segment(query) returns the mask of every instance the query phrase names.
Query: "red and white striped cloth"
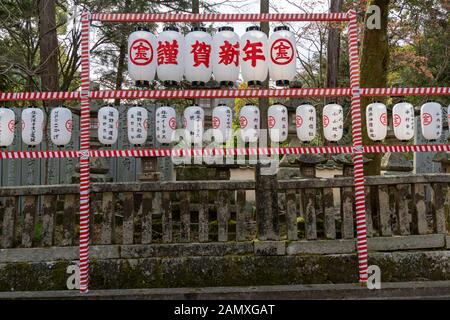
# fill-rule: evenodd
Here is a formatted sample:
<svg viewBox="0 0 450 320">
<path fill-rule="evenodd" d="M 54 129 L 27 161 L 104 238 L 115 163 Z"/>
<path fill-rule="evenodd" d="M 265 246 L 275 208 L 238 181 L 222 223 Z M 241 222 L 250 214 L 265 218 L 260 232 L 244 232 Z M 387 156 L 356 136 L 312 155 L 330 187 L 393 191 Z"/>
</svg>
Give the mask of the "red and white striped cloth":
<svg viewBox="0 0 450 320">
<path fill-rule="evenodd" d="M 94 13 L 91 17 L 91 21 L 116 22 L 173 22 L 232 22 L 285 21 L 349 21 L 348 13 L 279 13 L 281 14 L 273 13 L 237 14 L 182 14 L 160 13 Z"/>
</svg>

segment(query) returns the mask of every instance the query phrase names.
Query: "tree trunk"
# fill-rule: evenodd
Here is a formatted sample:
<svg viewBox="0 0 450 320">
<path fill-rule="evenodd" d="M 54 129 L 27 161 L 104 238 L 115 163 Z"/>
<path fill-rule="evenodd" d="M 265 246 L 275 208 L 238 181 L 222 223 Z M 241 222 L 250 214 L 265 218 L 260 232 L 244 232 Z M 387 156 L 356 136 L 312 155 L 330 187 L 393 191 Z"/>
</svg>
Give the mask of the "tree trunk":
<svg viewBox="0 0 450 320">
<path fill-rule="evenodd" d="M 327 49 L 327 81 L 326 86 L 329 88 L 334 88 L 338 87 L 339 64 L 340 58 L 340 38 L 341 34 L 340 30 L 337 26 L 336 28 L 330 28 L 329 31 Z M 342 10 L 342 6 L 343 0 L 335 0 L 331 2 L 330 9 L 330 13 L 340 12 Z"/>
<path fill-rule="evenodd" d="M 118 64 L 116 77 L 115 90 L 120 90 L 122 89 L 123 79 L 124 79 L 123 74 L 125 70 L 125 59 L 127 55 L 128 47 L 127 37 L 123 31 L 122 40 L 120 43 L 119 50 Z M 126 0 L 124 6 L 124 10 L 125 12 L 129 12 L 130 2 L 130 0 Z M 119 106 L 120 104 L 120 99 L 115 99 L 114 105 Z"/>
<path fill-rule="evenodd" d="M 364 32 L 361 54 L 361 87 L 374 88 L 382 88 L 387 87 L 387 78 L 389 54 L 389 49 L 387 32 L 388 14 L 390 0 L 369 0 L 367 6 L 374 5 L 379 6 L 381 13 L 381 29 L 368 29 L 367 22 L 371 15 L 367 13 L 365 17 Z M 367 158 L 374 159 L 366 165 L 364 169 L 365 175 L 379 175 L 381 171 L 381 161 L 383 154 L 379 153 L 377 154 L 367 154 Z M 366 106 L 371 102 L 371 98 L 363 98 L 361 106 L 362 120 L 363 142 L 367 146 L 375 143 L 368 137 L 365 110 Z"/>
</svg>

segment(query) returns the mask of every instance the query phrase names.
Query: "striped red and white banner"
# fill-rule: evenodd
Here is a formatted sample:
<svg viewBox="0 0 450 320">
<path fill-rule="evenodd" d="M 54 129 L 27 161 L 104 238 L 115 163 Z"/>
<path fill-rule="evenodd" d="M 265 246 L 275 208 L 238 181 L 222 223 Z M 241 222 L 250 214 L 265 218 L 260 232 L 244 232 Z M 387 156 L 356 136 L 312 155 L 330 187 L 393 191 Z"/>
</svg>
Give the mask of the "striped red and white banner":
<svg viewBox="0 0 450 320">
<path fill-rule="evenodd" d="M 96 13 L 91 16 L 91 21 L 115 22 L 119 22 L 123 23 L 128 22 L 209 22 L 239 22 L 284 21 L 349 21 L 348 13 L 279 13 L 281 14 L 273 13 L 239 14 L 182 14 L 160 13 Z"/>
</svg>

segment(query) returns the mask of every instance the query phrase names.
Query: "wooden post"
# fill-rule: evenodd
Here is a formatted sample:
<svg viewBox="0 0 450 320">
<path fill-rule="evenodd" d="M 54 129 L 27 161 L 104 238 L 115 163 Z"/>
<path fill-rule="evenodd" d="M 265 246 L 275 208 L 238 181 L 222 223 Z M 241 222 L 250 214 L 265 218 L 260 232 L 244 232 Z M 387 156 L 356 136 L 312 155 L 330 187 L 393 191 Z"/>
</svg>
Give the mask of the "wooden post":
<svg viewBox="0 0 450 320">
<path fill-rule="evenodd" d="M 108 244 L 112 244 L 115 242 L 114 239 L 115 234 L 114 230 L 115 224 L 115 196 L 113 192 L 106 192 L 102 194 L 102 220 L 101 229 L 100 244 L 106 245 Z"/>
<path fill-rule="evenodd" d="M 5 199 L 5 207 L 4 211 L 2 231 L 1 242 L 2 248 L 10 248 L 14 247 L 15 243 L 16 225 L 17 203 L 17 197 L 9 197 Z"/>
</svg>

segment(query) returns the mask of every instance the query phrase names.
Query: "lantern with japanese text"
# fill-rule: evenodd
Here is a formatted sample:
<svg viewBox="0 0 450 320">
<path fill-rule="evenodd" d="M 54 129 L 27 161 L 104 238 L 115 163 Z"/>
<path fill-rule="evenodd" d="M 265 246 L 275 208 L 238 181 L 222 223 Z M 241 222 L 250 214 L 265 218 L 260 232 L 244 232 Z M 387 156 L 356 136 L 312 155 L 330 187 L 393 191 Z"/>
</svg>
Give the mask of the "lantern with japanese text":
<svg viewBox="0 0 450 320">
<path fill-rule="evenodd" d="M 155 125 L 156 137 L 157 141 L 162 144 L 168 144 L 172 142 L 177 126 L 176 116 L 176 112 L 174 108 L 167 106 L 157 108 L 155 115 L 155 121 L 156 127 Z"/>
<path fill-rule="evenodd" d="M 251 104 L 248 104 L 241 108 L 239 117 L 240 129 L 241 137 L 243 141 L 253 143 L 258 141 L 260 133 L 260 113 L 259 108 Z"/>
<path fill-rule="evenodd" d="M 178 28 L 174 27 L 165 27 L 162 33 L 159 34 L 157 40 L 157 77 L 163 82 L 166 87 L 170 87 L 177 86 L 180 81 L 182 81 L 184 72 L 184 46 L 185 41 L 184 36 L 180 33 Z"/>
<path fill-rule="evenodd" d="M 402 141 L 408 141 L 414 137 L 414 130 L 415 121 L 414 108 L 412 104 L 405 102 L 401 102 L 396 104 L 393 108 L 393 123 L 394 133 L 396 138 Z"/>
<path fill-rule="evenodd" d="M 194 27 L 190 33 L 185 36 L 185 49 L 184 53 L 185 57 L 185 72 L 184 72 L 186 80 L 190 82 L 194 86 L 203 86 L 210 80 L 212 72 L 211 56 L 212 50 L 212 37 L 206 32 L 206 28 L 202 27 Z"/>
<path fill-rule="evenodd" d="M 443 123 L 442 114 L 442 107 L 439 103 L 433 102 L 428 102 L 423 104 L 421 108 L 421 124 L 422 134 L 426 140 L 436 140 L 440 138 L 442 134 Z"/>
<path fill-rule="evenodd" d="M 188 107 L 184 110 L 183 118 L 183 122 L 185 130 L 185 138 L 188 143 L 201 144 L 203 139 L 204 123 L 204 109 L 196 105 Z"/>
<path fill-rule="evenodd" d="M 63 146 L 69 143 L 71 139 L 72 129 L 72 113 L 68 108 L 64 107 L 57 107 L 52 109 L 50 116 L 50 134 L 52 143 L 58 146 Z"/>
<path fill-rule="evenodd" d="M 376 141 L 381 141 L 385 139 L 387 134 L 388 121 L 387 112 L 387 107 L 383 103 L 375 102 L 368 105 L 366 109 L 367 134 L 371 140 Z"/>
<path fill-rule="evenodd" d="M 212 118 L 212 124 L 214 141 L 218 143 L 224 143 L 231 139 L 232 133 L 232 112 L 231 108 L 224 104 L 220 104 L 213 109 Z"/>
<path fill-rule="evenodd" d="M 249 86 L 259 86 L 266 80 L 268 73 L 268 40 L 266 34 L 262 32 L 259 26 L 252 26 L 247 28 L 241 39 L 241 52 L 240 59 L 242 78 L 247 82 Z"/>
<path fill-rule="evenodd" d="M 34 146 L 39 145 L 42 141 L 43 136 L 44 120 L 44 114 L 42 110 L 38 108 L 34 107 L 30 107 L 23 110 L 21 115 L 22 121 L 22 139 L 24 143 L 30 146 Z"/>
<path fill-rule="evenodd" d="M 213 44 L 212 65 L 214 78 L 221 86 L 232 87 L 239 77 L 239 65 L 240 47 L 239 36 L 234 31 L 234 27 L 224 26 L 219 28 L 217 33 L 213 37 Z"/>
<path fill-rule="evenodd" d="M 128 39 L 128 70 L 132 79 L 135 81 L 137 87 L 148 87 L 150 82 L 154 80 L 156 71 L 156 59 L 155 54 L 157 46 L 156 37 L 150 32 L 148 28 L 142 27 L 137 27 L 133 33 L 131 33 Z"/>
<path fill-rule="evenodd" d="M 147 139 L 148 127 L 148 113 L 146 109 L 139 106 L 135 106 L 128 109 L 127 114 L 127 127 L 128 139 L 131 144 L 136 145 L 141 145 L 145 143 Z"/>
<path fill-rule="evenodd" d="M 277 86 L 289 86 L 289 82 L 295 79 L 294 78 L 296 73 L 296 43 L 294 34 L 289 29 L 287 26 L 278 26 L 270 36 L 269 43 L 269 74 L 271 79 L 275 81 Z"/>
<path fill-rule="evenodd" d="M 103 107 L 99 109 L 98 114 L 98 138 L 101 143 L 108 146 L 116 143 L 118 135 L 119 113 L 117 109 L 109 105 Z"/>
<path fill-rule="evenodd" d="M 333 142 L 337 142 L 342 139 L 343 135 L 343 107 L 337 104 L 332 103 L 325 106 L 323 110 L 323 124 L 324 136 L 326 140 Z"/>
<path fill-rule="evenodd" d="M 315 138 L 316 134 L 316 125 L 317 121 L 316 110 L 312 105 L 304 104 L 297 107 L 296 112 L 296 119 L 295 117 L 297 135 L 300 141 L 305 143 L 311 141 Z"/>
<path fill-rule="evenodd" d="M 270 139 L 274 142 L 283 142 L 287 139 L 288 133 L 288 112 L 286 106 L 279 104 L 274 104 L 268 108 L 268 120 L 269 135 Z"/>
<path fill-rule="evenodd" d="M 6 147 L 12 144 L 14 139 L 15 120 L 15 116 L 14 112 L 10 109 L 4 108 L 0 108 L 0 147 Z"/>
</svg>

